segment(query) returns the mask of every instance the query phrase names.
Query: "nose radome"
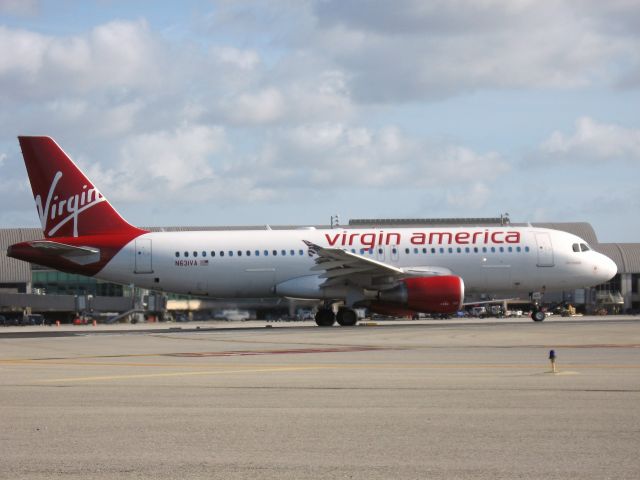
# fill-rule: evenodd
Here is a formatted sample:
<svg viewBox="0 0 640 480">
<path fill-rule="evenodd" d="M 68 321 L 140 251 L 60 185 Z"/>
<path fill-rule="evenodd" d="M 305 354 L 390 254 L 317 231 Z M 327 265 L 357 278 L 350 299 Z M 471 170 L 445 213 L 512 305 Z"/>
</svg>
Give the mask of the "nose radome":
<svg viewBox="0 0 640 480">
<path fill-rule="evenodd" d="M 617 273 L 617 266 L 615 262 L 608 257 L 601 254 L 601 260 L 598 266 L 601 274 L 603 278 L 603 281 L 607 281 L 614 277 Z"/>
</svg>

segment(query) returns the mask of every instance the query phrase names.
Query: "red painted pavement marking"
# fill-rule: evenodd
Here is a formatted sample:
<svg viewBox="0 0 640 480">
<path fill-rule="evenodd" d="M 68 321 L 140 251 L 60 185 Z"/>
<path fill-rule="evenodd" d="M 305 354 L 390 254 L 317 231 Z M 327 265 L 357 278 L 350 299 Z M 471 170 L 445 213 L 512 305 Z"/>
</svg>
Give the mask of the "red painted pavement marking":
<svg viewBox="0 0 640 480">
<path fill-rule="evenodd" d="M 234 351 L 210 352 L 196 352 L 174 353 L 163 354 L 164 356 L 181 357 L 206 357 L 229 356 L 251 356 L 266 355 L 289 354 L 302 354 L 325 353 L 338 353 L 355 352 L 381 350 L 389 350 L 381 347 L 354 346 L 352 347 L 339 347 L 317 348 L 286 349 L 278 350 L 252 350 L 246 351 L 242 350 Z"/>
</svg>

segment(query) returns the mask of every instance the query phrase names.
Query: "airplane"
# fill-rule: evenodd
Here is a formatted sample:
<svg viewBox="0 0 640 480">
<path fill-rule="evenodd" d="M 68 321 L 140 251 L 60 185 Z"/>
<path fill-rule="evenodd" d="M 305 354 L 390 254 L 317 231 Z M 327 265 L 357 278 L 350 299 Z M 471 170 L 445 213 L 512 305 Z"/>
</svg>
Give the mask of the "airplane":
<svg viewBox="0 0 640 480">
<path fill-rule="evenodd" d="M 530 226 L 397 228 L 362 228 L 216 231 L 152 232 L 133 226 L 121 217 L 98 189 L 82 172 L 52 138 L 43 136 L 19 136 L 19 140 L 44 235 L 43 239 L 12 244 L 8 249 L 7 256 L 63 271 L 90 276 L 111 282 L 135 285 L 146 289 L 218 298 L 281 297 L 319 300 L 323 304 L 314 317 L 318 326 L 353 326 L 359 321 L 354 309 L 364 307 L 375 313 L 390 314 L 424 313 L 452 314 L 462 307 L 466 293 L 502 292 L 513 294 L 575 289 L 600 284 L 617 274 L 616 264 L 609 258 L 595 251 L 582 239 L 569 233 Z M 531 317 L 538 322 L 545 318 L 545 313 L 534 307 Z"/>
</svg>

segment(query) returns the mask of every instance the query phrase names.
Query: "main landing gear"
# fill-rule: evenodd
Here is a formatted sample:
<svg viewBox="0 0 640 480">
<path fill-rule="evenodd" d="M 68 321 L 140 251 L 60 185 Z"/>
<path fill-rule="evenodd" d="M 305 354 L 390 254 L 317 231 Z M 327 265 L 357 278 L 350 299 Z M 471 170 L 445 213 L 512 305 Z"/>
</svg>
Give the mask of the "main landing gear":
<svg viewBox="0 0 640 480">
<path fill-rule="evenodd" d="M 352 326 L 356 325 L 358 319 L 355 311 L 349 308 L 343 307 L 339 308 L 337 315 L 334 314 L 332 309 L 327 307 L 319 309 L 315 316 L 315 320 L 318 326 L 325 327 L 330 327 L 337 321 L 338 324 L 342 326 Z"/>
<path fill-rule="evenodd" d="M 335 323 L 336 317 L 332 309 L 324 307 L 326 308 L 320 308 L 315 315 L 315 320 L 317 325 L 321 327 L 331 327 Z"/>
</svg>

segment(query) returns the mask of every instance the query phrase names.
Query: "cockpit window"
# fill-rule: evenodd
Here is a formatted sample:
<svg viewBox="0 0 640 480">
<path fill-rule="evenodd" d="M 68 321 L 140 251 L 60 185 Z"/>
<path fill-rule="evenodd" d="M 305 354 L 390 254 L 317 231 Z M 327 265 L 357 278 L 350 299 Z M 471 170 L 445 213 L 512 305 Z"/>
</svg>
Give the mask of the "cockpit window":
<svg viewBox="0 0 640 480">
<path fill-rule="evenodd" d="M 581 251 L 585 252 L 590 250 L 590 248 L 587 244 L 583 243 L 580 244 L 581 250 Z"/>
<path fill-rule="evenodd" d="M 575 242 L 572 246 L 573 253 L 574 252 L 580 252 L 580 248 L 578 244 L 576 243 Z"/>
</svg>

